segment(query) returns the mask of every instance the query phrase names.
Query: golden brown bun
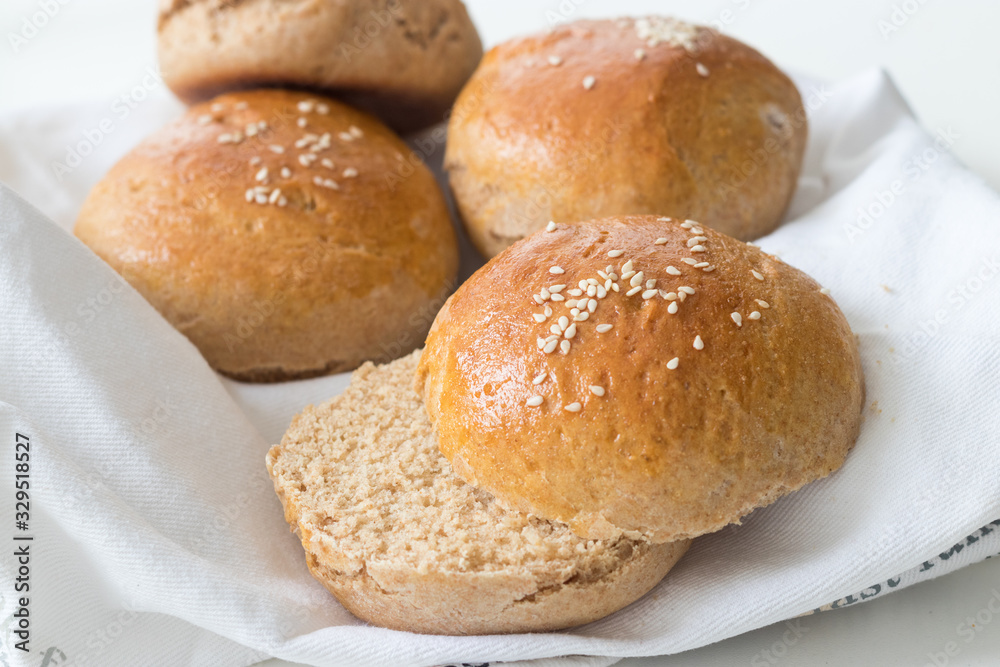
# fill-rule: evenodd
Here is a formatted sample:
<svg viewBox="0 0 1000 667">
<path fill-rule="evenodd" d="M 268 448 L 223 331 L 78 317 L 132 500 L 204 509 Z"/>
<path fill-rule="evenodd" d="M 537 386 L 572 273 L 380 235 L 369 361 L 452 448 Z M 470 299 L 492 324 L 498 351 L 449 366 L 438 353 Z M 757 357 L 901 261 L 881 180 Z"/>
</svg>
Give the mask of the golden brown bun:
<svg viewBox="0 0 1000 667">
<path fill-rule="evenodd" d="M 746 45 L 711 30 L 664 19 L 576 22 L 539 35 L 510 41 L 490 50 L 458 99 L 449 126 L 446 165 L 459 209 L 475 245 L 489 258 L 552 220 L 569 222 L 625 214 L 653 214 L 705 220 L 717 230 L 748 241 L 776 228 L 790 199 L 798 177 L 807 134 L 805 112 L 796 86 L 768 60 Z M 585 88 L 586 77 L 593 77 L 593 88 Z M 650 32 L 661 36 L 654 46 Z"/>
<path fill-rule="evenodd" d="M 461 0 L 264 0 L 234 3 L 230 0 L 160 0 L 158 31 L 159 60 L 166 84 L 185 102 L 202 101 L 222 92 L 262 86 L 282 86 L 325 91 L 378 116 L 398 131 L 409 132 L 441 121 L 481 58 L 482 44 Z"/>
<path fill-rule="evenodd" d="M 432 326 L 417 374 L 417 385 L 439 434 L 440 448 L 460 477 L 496 496 L 506 506 L 569 524 L 577 534 L 600 539 L 622 534 L 667 542 L 711 532 L 839 467 L 858 436 L 864 382 L 856 341 L 841 311 L 811 278 L 757 248 L 692 223 L 665 222 L 648 216 L 617 218 L 567 225 L 534 234 L 491 260 L 451 297 Z M 586 321 L 574 322 L 570 308 L 580 281 L 593 278 L 601 283 Z M 611 264 L 622 290 L 600 297 L 606 283 L 599 273 Z M 625 295 L 633 279 L 622 266 L 631 260 L 633 270 L 643 272 L 638 293 Z M 539 349 L 550 335 L 569 351 Z"/>
<path fill-rule="evenodd" d="M 123 276 L 176 327 L 196 345 L 212 367 L 235 378 L 252 381 L 276 381 L 350 370 L 366 359 L 390 360 L 419 346 L 437 310 L 454 284 L 457 268 L 457 244 L 442 194 L 429 169 L 410 159 L 411 151 L 388 128 L 364 113 L 315 95 L 276 90 L 260 90 L 227 95 L 190 109 L 186 115 L 151 136 L 121 160 L 91 192 L 77 220 L 74 233 Z M 316 138 L 304 145 L 307 132 Z"/>
<path fill-rule="evenodd" d="M 412 381 L 420 352 L 377 368 L 368 363 L 354 373 L 348 390 L 321 406 L 309 406 L 295 418 L 281 442 L 268 452 L 267 465 L 288 522 L 301 539 L 310 571 L 355 615 L 374 624 L 398 630 L 438 634 L 486 634 L 553 630 L 588 623 L 632 603 L 656 585 L 688 548 L 689 541 L 658 545 L 629 539 L 587 540 L 575 536 L 566 526 L 502 509 L 488 494 L 461 481 L 438 450 L 437 440 Z"/>
</svg>

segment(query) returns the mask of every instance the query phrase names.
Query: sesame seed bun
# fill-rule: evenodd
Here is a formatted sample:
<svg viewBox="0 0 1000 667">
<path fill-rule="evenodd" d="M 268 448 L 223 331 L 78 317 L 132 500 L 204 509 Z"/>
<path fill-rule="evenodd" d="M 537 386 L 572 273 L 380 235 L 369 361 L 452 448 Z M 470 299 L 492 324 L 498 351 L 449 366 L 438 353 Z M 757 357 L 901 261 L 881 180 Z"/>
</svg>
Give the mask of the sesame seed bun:
<svg viewBox="0 0 1000 667">
<path fill-rule="evenodd" d="M 664 543 L 712 532 L 840 467 L 857 438 L 864 392 L 862 370 L 855 338 L 834 300 L 811 278 L 757 248 L 692 222 L 630 216 L 573 224 L 559 224 L 526 238 L 491 260 L 450 298 L 431 328 L 417 374 L 417 388 L 438 431 L 441 451 L 462 478 L 494 495 L 504 506 L 567 523 L 580 536 L 605 539 L 624 534 Z"/>
<path fill-rule="evenodd" d="M 359 618 L 390 629 L 437 634 L 487 634 L 554 630 L 594 621 L 635 601 L 657 584 L 688 548 L 688 541 L 658 545 L 626 538 L 588 540 L 575 536 L 567 526 L 503 509 L 488 494 L 461 481 L 438 450 L 437 438 L 411 382 L 420 352 L 378 368 L 368 363 L 355 372 L 347 391 L 322 405 L 308 407 L 295 418 L 281 442 L 269 451 L 266 464 L 290 525 L 301 539 L 310 572 Z"/>
<path fill-rule="evenodd" d="M 449 126 L 446 166 L 459 209 L 474 244 L 489 258 L 552 220 L 569 222 L 625 214 L 653 214 L 704 220 L 720 232 L 748 241 L 776 228 L 792 196 L 800 168 L 807 136 L 805 112 L 796 86 L 767 59 L 746 45 L 714 31 L 667 18 L 580 21 L 537 35 L 511 40 L 490 50 L 458 99 Z"/>
<path fill-rule="evenodd" d="M 191 108 L 184 116 L 152 135 L 117 163 L 89 195 L 76 222 L 75 234 L 131 283 L 168 320 L 197 346 L 212 367 L 234 378 L 251 381 L 279 381 L 353 369 L 366 359 L 390 360 L 417 348 L 457 277 L 457 245 L 443 196 L 432 174 L 390 130 L 366 114 L 320 96 L 277 90 L 261 90 L 230 94 Z"/>
<path fill-rule="evenodd" d="M 228 0 L 160 0 L 158 31 L 158 55 L 165 82 L 185 103 L 199 102 L 228 91 L 265 86 L 295 87 L 323 91 L 378 116 L 399 132 L 410 132 L 441 121 L 481 58 L 482 44 L 461 0 L 261 0 L 257 2 L 232 2 Z"/>
</svg>

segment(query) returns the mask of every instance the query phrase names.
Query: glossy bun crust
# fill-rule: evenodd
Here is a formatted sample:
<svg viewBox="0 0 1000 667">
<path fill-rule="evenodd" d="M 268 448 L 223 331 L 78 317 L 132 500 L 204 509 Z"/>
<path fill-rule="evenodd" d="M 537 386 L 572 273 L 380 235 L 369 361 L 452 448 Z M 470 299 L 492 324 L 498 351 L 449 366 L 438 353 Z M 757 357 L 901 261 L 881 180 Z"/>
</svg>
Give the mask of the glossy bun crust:
<svg viewBox="0 0 1000 667">
<path fill-rule="evenodd" d="M 351 370 L 367 359 L 387 361 L 419 347 L 440 305 L 455 284 L 458 247 L 442 193 L 430 171 L 412 159 L 406 144 L 373 117 L 323 97 L 280 90 L 260 90 L 230 94 L 191 108 L 184 116 L 152 135 L 117 163 L 89 195 L 78 218 L 74 233 L 131 283 L 168 320 L 197 346 L 212 367 L 234 378 L 251 381 L 278 381 Z"/>
<path fill-rule="evenodd" d="M 509 41 L 489 51 L 457 101 L 449 126 L 446 165 L 461 215 L 476 246 L 487 258 L 552 221 L 567 222 L 625 214 L 652 214 L 701 219 L 718 230 L 746 241 L 766 234 L 778 226 L 796 185 L 808 132 L 801 98 L 793 82 L 756 50 L 714 31 L 665 18 L 578 21 L 546 33 Z"/>
<path fill-rule="evenodd" d="M 158 31 L 158 55 L 165 82 L 180 98 L 189 103 L 205 100 L 222 92 L 264 86 L 294 87 L 323 91 L 378 116 L 397 131 L 408 132 L 441 122 L 482 56 L 482 42 L 461 0 L 259 0 L 252 2 L 228 0 L 160 0 Z"/>
<path fill-rule="evenodd" d="M 490 261 L 451 297 L 434 322 L 415 380 L 439 436 L 440 449 L 461 477 L 493 494 L 505 506 L 567 523 L 577 535 L 598 539 L 620 534 L 667 542 L 711 532 L 839 467 L 857 438 L 863 397 L 863 376 L 855 338 L 837 304 L 811 278 L 756 248 L 692 222 L 664 221 L 647 215 L 561 225 L 535 234 Z"/>
</svg>

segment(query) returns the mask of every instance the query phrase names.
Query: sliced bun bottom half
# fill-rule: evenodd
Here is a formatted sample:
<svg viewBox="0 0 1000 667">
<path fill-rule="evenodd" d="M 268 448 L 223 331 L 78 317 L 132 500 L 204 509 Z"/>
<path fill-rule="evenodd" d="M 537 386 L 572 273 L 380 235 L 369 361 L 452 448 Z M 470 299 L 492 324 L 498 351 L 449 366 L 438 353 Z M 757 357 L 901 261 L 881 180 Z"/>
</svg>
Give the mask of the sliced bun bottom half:
<svg viewBox="0 0 1000 667">
<path fill-rule="evenodd" d="M 575 626 L 599 619 L 630 604 L 654 587 L 687 550 L 690 541 L 656 544 L 624 537 L 604 540 L 579 538 L 565 525 L 503 508 L 487 493 L 462 481 L 442 455 L 421 399 L 412 386 L 420 351 L 381 367 L 367 363 L 355 372 L 347 391 L 323 404 L 309 407 L 295 418 L 282 441 L 268 452 L 267 465 L 288 521 L 302 541 L 310 571 L 346 608 L 361 619 L 386 628 L 430 634 L 485 634 L 548 631 Z"/>
</svg>

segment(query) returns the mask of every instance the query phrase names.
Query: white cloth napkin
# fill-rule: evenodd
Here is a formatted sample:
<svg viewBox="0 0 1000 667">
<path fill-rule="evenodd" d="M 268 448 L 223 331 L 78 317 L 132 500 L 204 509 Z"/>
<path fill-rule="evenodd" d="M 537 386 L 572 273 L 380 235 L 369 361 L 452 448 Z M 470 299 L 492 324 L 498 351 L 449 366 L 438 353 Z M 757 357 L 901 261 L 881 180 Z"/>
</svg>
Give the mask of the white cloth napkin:
<svg viewBox="0 0 1000 667">
<path fill-rule="evenodd" d="M 662 583 L 642 600 L 602 621 L 559 633 L 490 637 L 428 637 L 365 626 L 345 611 L 308 574 L 298 540 L 289 533 L 264 468 L 264 454 L 299 408 L 343 390 L 346 375 L 266 387 L 223 381 L 207 367 L 195 348 L 75 238 L 6 189 L 0 191 L 0 541 L 2 662 L 36 666 L 47 654 L 52 664 L 93 665 L 171 664 L 247 665 L 271 655 L 313 665 L 412 665 L 530 659 L 570 655 L 627 656 L 666 654 L 691 649 L 829 605 L 853 604 L 1000 552 L 1000 468 L 1000 332 L 1000 198 L 948 155 L 948 127 L 932 136 L 920 129 L 888 78 L 876 71 L 834 86 L 802 85 L 810 109 L 811 135 L 806 168 L 787 223 L 759 244 L 829 286 L 860 339 L 868 390 L 862 437 L 840 472 L 749 516 L 743 524 L 700 539 Z M 66 112 L 36 112 L 31 119 L 0 120 L 4 133 L 17 126 L 20 149 L 0 145 L 0 178 L 68 226 L 85 188 L 63 188 L 46 165 L 63 147 L 28 127 L 58 127 Z M 30 439 L 30 508 L 26 531 L 16 529 L 14 494 L 17 433 Z M 29 654 L 17 649 L 20 602 L 11 585 L 21 575 L 14 548 L 29 544 Z M 131 130 L 108 136 L 100 157 L 84 163 L 72 177 L 89 184 L 120 153 Z M 165 107 L 149 102 L 148 116 L 163 115 Z"/>
</svg>

